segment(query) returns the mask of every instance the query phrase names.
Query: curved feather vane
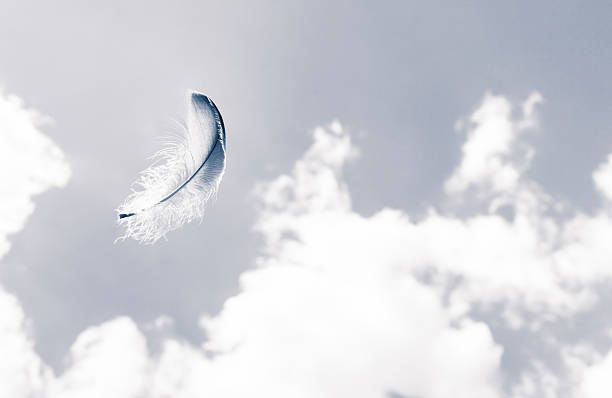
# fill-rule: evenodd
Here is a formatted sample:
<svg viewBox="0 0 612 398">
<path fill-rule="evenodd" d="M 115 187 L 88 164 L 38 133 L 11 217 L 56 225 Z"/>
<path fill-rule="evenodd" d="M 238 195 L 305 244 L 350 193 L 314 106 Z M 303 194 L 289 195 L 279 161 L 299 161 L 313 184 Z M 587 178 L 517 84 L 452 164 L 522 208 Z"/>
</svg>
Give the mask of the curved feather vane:
<svg viewBox="0 0 612 398">
<path fill-rule="evenodd" d="M 153 243 L 170 231 L 178 228 L 188 222 L 203 217 L 206 204 L 216 193 L 225 170 L 226 158 L 225 152 L 226 148 L 225 129 L 221 115 L 214 102 L 202 93 L 192 92 L 189 96 L 189 105 L 187 121 L 182 139 L 173 142 L 153 156 L 157 161 L 149 168 L 142 172 L 136 184 L 143 189 L 130 194 L 123 205 L 117 210 L 119 214 L 119 223 L 125 226 L 125 234 L 119 239 L 131 238 L 144 243 Z"/>
</svg>

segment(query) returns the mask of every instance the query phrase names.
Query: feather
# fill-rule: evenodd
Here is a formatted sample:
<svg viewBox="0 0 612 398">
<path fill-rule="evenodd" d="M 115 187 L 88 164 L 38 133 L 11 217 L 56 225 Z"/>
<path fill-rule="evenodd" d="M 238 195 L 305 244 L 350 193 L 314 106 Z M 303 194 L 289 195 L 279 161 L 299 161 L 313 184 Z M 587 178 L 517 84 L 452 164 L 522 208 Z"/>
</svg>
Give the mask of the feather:
<svg viewBox="0 0 612 398">
<path fill-rule="evenodd" d="M 225 170 L 226 160 L 226 150 L 225 127 L 219 110 L 207 96 L 197 92 L 191 92 L 189 96 L 187 121 L 184 127 L 184 136 L 171 142 L 154 156 L 155 161 L 152 166 L 142 172 L 135 184 L 143 189 L 133 191 L 118 209 L 118 222 L 125 227 L 125 234 L 118 239 L 132 238 L 143 243 L 152 244 L 168 233 L 195 219 L 202 219 L 206 205 L 216 194 Z"/>
</svg>

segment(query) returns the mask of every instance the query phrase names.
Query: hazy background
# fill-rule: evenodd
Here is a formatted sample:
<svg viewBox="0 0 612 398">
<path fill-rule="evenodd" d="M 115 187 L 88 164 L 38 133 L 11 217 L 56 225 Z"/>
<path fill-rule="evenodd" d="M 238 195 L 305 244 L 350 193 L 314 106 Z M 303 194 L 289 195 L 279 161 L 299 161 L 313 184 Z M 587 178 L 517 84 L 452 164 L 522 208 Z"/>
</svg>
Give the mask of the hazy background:
<svg viewBox="0 0 612 398">
<path fill-rule="evenodd" d="M 366 216 L 388 206 L 419 218 L 430 204 L 444 206 L 442 183 L 460 160 L 463 137 L 453 131 L 454 122 L 474 110 L 487 90 L 520 102 L 536 89 L 546 98 L 539 117 L 541 128 L 528 139 L 538 150 L 528 174 L 552 195 L 586 210 L 600 203 L 589 176 L 612 148 L 611 119 L 612 2 L 490 2 L 244 1 L 210 2 L 109 1 L 98 3 L 71 1 L 45 2 L 0 0 L 0 85 L 55 121 L 43 131 L 64 151 L 73 173 L 67 187 L 43 193 L 24 230 L 10 238 L 12 246 L 0 269 L 2 285 L 17 296 L 32 324 L 36 350 L 44 360 L 58 370 L 70 345 L 83 329 L 122 314 L 144 324 L 165 313 L 176 321 L 176 334 L 197 345 L 206 339 L 197 322 L 202 313 L 216 314 L 225 300 L 238 292 L 239 273 L 254 266 L 262 242 L 252 228 L 256 216 L 252 191 L 257 181 L 268 180 L 288 171 L 311 142 L 310 130 L 338 118 L 350 131 L 361 156 L 344 170 L 355 211 Z M 209 210 L 203 224 L 193 223 L 153 246 L 142 246 L 130 241 L 112 244 L 121 231 L 116 225 L 114 209 L 126 198 L 130 185 L 160 145 L 160 136 L 177 130 L 170 119 L 182 119 L 186 89 L 197 89 L 212 97 L 224 115 L 228 140 L 228 168 L 216 203 Z"/>
</svg>

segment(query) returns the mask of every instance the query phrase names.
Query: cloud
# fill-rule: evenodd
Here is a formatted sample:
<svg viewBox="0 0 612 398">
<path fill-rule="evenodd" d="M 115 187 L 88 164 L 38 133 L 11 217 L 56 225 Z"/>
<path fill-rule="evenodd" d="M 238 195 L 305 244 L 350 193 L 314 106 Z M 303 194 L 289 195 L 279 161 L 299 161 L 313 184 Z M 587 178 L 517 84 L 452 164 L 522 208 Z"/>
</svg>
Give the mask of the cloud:
<svg viewBox="0 0 612 398">
<path fill-rule="evenodd" d="M 50 119 L 36 111 L 25 107 L 22 100 L 14 95 L 4 95 L 0 92 L 0 172 L 0 221 L 0 259 L 10 248 L 7 236 L 22 229 L 26 220 L 34 209 L 32 197 L 52 187 L 61 187 L 66 184 L 70 176 L 70 168 L 61 151 L 51 140 L 40 131 L 40 127 L 48 123 Z"/>
<path fill-rule="evenodd" d="M 595 185 L 602 195 L 609 200 L 612 200 L 612 155 L 609 155 L 605 162 L 598 167 L 594 172 L 592 177 Z"/>
<path fill-rule="evenodd" d="M 60 377 L 49 384 L 48 396 L 60 398 L 78 398 L 82 397 L 95 398 L 104 398 L 111 397 L 120 398 L 141 397 L 144 390 L 150 360 L 147 351 L 146 340 L 133 321 L 126 317 L 120 317 L 98 326 L 91 327 L 80 333 L 74 344 L 70 348 L 70 364 L 65 372 Z"/>
<path fill-rule="evenodd" d="M 38 129 L 50 120 L 36 111 L 25 107 L 22 100 L 14 95 L 5 95 L 0 91 L 0 259 L 7 253 L 10 247 L 8 236 L 22 229 L 27 219 L 34 209 L 33 197 L 52 187 L 60 187 L 66 184 L 70 176 L 70 168 L 61 151 L 52 141 Z M 34 344 L 30 336 L 27 320 L 17 299 L 0 287 L 0 366 L 0 397 L 25 397 L 42 392 L 51 375 L 49 368 L 42 362 L 33 349 Z"/>
<path fill-rule="evenodd" d="M 367 218 L 354 211 L 341 169 L 357 154 L 348 132 L 337 122 L 313 130 L 313 143 L 290 172 L 256 187 L 259 218 L 255 227 L 265 240 L 255 268 L 240 275 L 240 292 L 227 300 L 219 314 L 201 317 L 201 325 L 207 337 L 202 347 L 196 347 L 168 334 L 158 351 L 150 351 L 147 337 L 130 318 L 120 317 L 82 331 L 69 351 L 66 367 L 58 376 L 35 354 L 26 319 L 16 298 L 0 290 L 0 351 L 9 352 L 0 366 L 0 395 L 50 397 L 240 397 L 251 395 L 274 397 L 367 397 L 404 396 L 431 397 L 598 397 L 601 391 L 609 391 L 605 375 L 612 371 L 611 337 L 603 331 L 596 336 L 599 345 L 563 333 L 579 317 L 596 311 L 600 302 L 599 287 L 609 286 L 612 224 L 606 205 L 587 213 L 552 198 L 525 173 L 535 152 L 524 137 L 538 127 L 536 110 L 543 97 L 536 91 L 517 107 L 504 97 L 488 93 L 463 125 L 466 138 L 460 163 L 443 184 L 451 206 L 444 211 L 433 205 L 416 220 L 401 210 L 386 208 Z M 10 205 L 17 209 L 31 207 L 31 197 L 47 188 L 64 184 L 69 170 L 59 150 L 41 133 L 40 143 L 17 146 L 11 156 L 47 153 L 55 166 L 43 167 L 38 163 L 24 162 L 24 175 L 33 176 Z M 592 174 L 597 188 L 607 195 L 607 181 L 612 179 L 610 159 Z M 165 330 L 172 327 L 172 320 L 163 316 L 145 329 Z M 2 232 L 1 239 L 23 227 L 27 213 Z M 511 372 L 505 356 L 521 357 Z"/>
<path fill-rule="evenodd" d="M 502 318 L 497 328 L 528 333 L 532 339 L 564 349 L 574 342 L 555 341 L 554 326 L 592 309 L 598 299 L 594 287 L 611 276 L 606 259 L 612 258 L 605 238 L 612 222 L 603 210 L 589 216 L 577 210 L 568 218 L 564 204 L 555 201 L 535 182 L 524 176 L 536 151 L 521 138 L 538 126 L 535 106 L 544 100 L 536 91 L 521 104 L 519 118 L 514 118 L 513 106 L 506 98 L 488 94 L 470 117 L 461 162 L 444 185 L 458 212 L 466 202 L 479 204 L 474 215 L 461 217 L 442 213 L 433 207 L 417 222 L 400 210 L 384 209 L 368 218 L 353 212 L 348 190 L 342 178 L 342 166 L 356 153 L 349 136 L 338 123 L 314 130 L 314 143 L 290 173 L 258 187 L 260 219 L 256 227 L 265 238 L 264 254 L 258 260 L 258 268 L 241 276 L 242 293 L 229 299 L 219 315 L 201 321 L 209 339 L 203 348 L 214 357 L 200 363 L 201 375 L 213 373 L 213 383 L 191 376 L 193 391 L 199 383 L 214 395 L 242 395 L 252 388 L 272 396 L 381 396 L 390 391 L 408 396 L 544 396 L 572 390 L 576 386 L 563 382 L 559 372 L 573 372 L 568 364 L 555 369 L 548 358 L 527 357 L 519 381 L 508 377 L 500 361 L 502 352 L 521 348 L 497 343 L 488 324 L 481 320 Z M 172 343 L 166 353 L 184 351 L 186 356 L 195 357 L 192 349 Z M 237 375 L 242 375 L 240 385 L 225 389 Z M 505 207 L 511 209 L 511 218 L 502 213 Z"/>
<path fill-rule="evenodd" d="M 492 193 L 509 192 L 517 188 L 522 173 L 528 166 L 533 152 L 529 150 L 523 152 L 516 149 L 521 132 L 531 129 L 537 125 L 535 106 L 543 101 L 542 95 L 534 91 L 522 104 L 522 117 L 518 120 L 511 119 L 512 105 L 506 98 L 487 93 L 481 105 L 469 118 L 470 126 L 467 139 L 462 148 L 462 159 L 460 164 L 445 184 L 445 190 L 451 194 L 462 193 L 471 186 L 487 189 Z"/>
<path fill-rule="evenodd" d="M 22 308 L 16 298 L 6 292 L 0 286 L 0 355 L 2 359 L 0 363 L 0 397 L 20 397 L 39 396 L 44 390 L 46 383 L 51 377 L 50 369 L 44 365 L 33 349 L 34 344 L 28 332 L 26 321 Z"/>
<path fill-rule="evenodd" d="M 580 387 L 580 396 L 587 398 L 606 398 L 612 390 L 612 378 L 609 376 L 612 375 L 612 350 L 610 350 L 604 358 L 602 358 L 584 369 L 584 372 Z"/>
</svg>

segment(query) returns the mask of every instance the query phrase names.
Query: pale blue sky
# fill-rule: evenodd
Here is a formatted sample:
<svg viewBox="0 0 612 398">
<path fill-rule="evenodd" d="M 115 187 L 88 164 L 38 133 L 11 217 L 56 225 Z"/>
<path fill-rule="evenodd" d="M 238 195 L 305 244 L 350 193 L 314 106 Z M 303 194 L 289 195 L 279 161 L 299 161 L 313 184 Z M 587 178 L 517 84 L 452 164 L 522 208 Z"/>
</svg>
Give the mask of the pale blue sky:
<svg viewBox="0 0 612 398">
<path fill-rule="evenodd" d="M 440 204 L 443 182 L 458 161 L 463 138 L 452 131 L 455 121 L 473 111 L 487 90 L 519 101 L 536 89 L 546 98 L 540 117 L 542 128 L 529 139 L 538 150 L 529 174 L 555 196 L 587 209 L 599 202 L 589 175 L 612 149 L 611 119 L 612 3 L 606 2 L 382 2 L 353 1 L 263 2 L 101 2 L 94 5 L 75 1 L 45 2 L 2 0 L 0 7 L 0 86 L 26 99 L 28 104 L 55 119 L 44 131 L 65 151 L 74 174 L 67 188 L 45 192 L 25 230 L 12 238 L 13 246 L 0 271 L 2 283 L 18 296 L 27 314 L 33 318 L 38 352 L 56 368 L 77 334 L 86 327 L 125 313 L 139 322 L 147 322 L 164 312 L 176 320 L 178 334 L 195 343 L 205 340 L 196 322 L 203 312 L 216 313 L 223 302 L 237 291 L 239 272 L 254 266 L 260 238 L 250 230 L 255 216 L 251 192 L 256 182 L 287 171 L 311 142 L 309 130 L 338 118 L 351 131 L 361 156 L 344 171 L 356 211 L 368 215 L 386 206 L 401 209 L 418 218 L 428 204 Z M 132 242 L 112 244 L 118 233 L 114 210 L 129 192 L 129 186 L 159 146 L 159 137 L 173 129 L 170 119 L 182 117 L 185 89 L 204 91 L 219 106 L 227 126 L 228 168 L 216 204 L 210 209 L 203 224 L 193 224 L 169 236 L 169 240 L 147 248 Z"/>
</svg>

